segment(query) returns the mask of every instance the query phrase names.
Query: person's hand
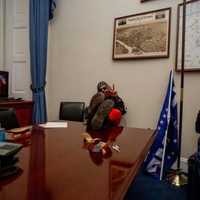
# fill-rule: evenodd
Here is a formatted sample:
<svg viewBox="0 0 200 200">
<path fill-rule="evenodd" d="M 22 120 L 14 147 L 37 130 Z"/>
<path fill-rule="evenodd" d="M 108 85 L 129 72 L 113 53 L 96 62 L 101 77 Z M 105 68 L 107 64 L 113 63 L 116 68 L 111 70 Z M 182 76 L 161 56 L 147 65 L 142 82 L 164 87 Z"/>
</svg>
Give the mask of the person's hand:
<svg viewBox="0 0 200 200">
<path fill-rule="evenodd" d="M 116 96 L 117 94 L 117 90 L 116 92 L 115 88 L 113 83 L 113 87 L 110 89 L 105 90 L 105 95 L 108 96 Z"/>
</svg>

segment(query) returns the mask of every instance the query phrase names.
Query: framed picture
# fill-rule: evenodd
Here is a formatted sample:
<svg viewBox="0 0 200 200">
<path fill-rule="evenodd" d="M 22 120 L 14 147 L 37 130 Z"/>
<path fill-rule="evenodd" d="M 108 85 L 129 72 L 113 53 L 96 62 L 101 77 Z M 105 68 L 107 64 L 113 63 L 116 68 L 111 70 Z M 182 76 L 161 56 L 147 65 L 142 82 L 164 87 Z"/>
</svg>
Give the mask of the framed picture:
<svg viewBox="0 0 200 200">
<path fill-rule="evenodd" d="M 164 8 L 166 9 L 157 10 L 138 14 L 115 18 L 114 23 L 113 49 L 113 59 L 132 59 L 155 58 L 169 58 L 170 36 L 171 10 L 171 8 Z"/>
<path fill-rule="evenodd" d="M 141 0 L 141 3 L 151 1 L 153 0 Z"/>
<path fill-rule="evenodd" d="M 200 19 L 200 1 L 198 0 L 194 0 L 186 3 L 186 22 L 185 43 L 185 52 L 184 71 L 188 72 L 199 71 L 200 71 Z M 177 35 L 176 56 L 176 62 L 175 67 L 176 65 L 176 71 L 181 71 L 182 59 L 181 54 L 182 56 L 182 29 L 183 9 L 183 4 L 179 4 L 178 7 L 178 23 L 177 21 L 178 26 Z"/>
</svg>

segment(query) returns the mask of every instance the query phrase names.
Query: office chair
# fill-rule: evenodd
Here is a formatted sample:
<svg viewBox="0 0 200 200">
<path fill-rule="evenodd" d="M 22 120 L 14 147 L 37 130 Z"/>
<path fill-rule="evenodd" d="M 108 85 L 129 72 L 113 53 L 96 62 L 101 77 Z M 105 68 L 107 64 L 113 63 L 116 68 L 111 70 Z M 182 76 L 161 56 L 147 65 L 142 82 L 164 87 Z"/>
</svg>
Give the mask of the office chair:
<svg viewBox="0 0 200 200">
<path fill-rule="evenodd" d="M 76 121 L 83 122 L 84 120 L 85 104 L 84 102 L 61 102 L 60 105 L 59 119 L 62 120 Z"/>
<path fill-rule="evenodd" d="M 17 119 L 15 110 L 12 108 L 0 108 L 0 121 L 1 127 L 6 129 L 8 130 L 14 128 L 18 128 L 19 126 L 19 124 Z"/>
<path fill-rule="evenodd" d="M 198 200 L 200 197 L 200 189 L 199 191 L 200 185 L 200 136 L 198 140 L 197 150 L 194 154 L 189 157 L 188 162 L 188 198 L 190 200 Z M 195 123 L 195 127 L 196 133 L 200 134 L 200 111 L 198 111 L 198 112 Z"/>
</svg>

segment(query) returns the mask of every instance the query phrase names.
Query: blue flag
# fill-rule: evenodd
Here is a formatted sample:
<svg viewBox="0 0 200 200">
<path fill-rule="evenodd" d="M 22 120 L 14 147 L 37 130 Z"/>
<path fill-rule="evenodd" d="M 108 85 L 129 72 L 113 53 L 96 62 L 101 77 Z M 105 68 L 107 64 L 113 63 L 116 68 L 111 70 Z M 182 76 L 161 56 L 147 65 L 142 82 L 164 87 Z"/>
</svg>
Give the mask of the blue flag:
<svg viewBox="0 0 200 200">
<path fill-rule="evenodd" d="M 159 120 L 157 125 L 156 134 L 154 142 L 151 147 L 147 157 L 145 161 L 145 167 L 147 172 L 158 178 L 162 179 L 165 174 L 167 170 L 169 170 L 175 161 L 176 161 L 178 153 L 178 139 L 177 116 L 177 106 L 175 88 L 173 76 L 173 74 L 171 70 L 170 74 L 167 92 L 165 98 L 161 112 Z"/>
<path fill-rule="evenodd" d="M 49 20 L 53 19 L 54 15 L 54 11 L 56 8 L 56 4 L 55 0 L 49 0 Z"/>
</svg>

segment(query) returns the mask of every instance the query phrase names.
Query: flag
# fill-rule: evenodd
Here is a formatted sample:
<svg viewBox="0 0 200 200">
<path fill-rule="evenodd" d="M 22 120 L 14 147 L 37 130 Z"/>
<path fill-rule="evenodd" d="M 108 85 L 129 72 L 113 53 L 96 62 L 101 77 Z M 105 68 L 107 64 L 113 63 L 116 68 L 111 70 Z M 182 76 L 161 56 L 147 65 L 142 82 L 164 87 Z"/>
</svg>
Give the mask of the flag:
<svg viewBox="0 0 200 200">
<path fill-rule="evenodd" d="M 146 171 L 151 174 L 155 177 L 160 179 L 161 180 L 165 174 L 167 170 L 169 170 L 173 164 L 176 160 L 178 155 L 178 139 L 177 116 L 177 107 L 175 87 L 172 70 L 170 74 L 168 86 L 167 91 L 163 105 L 160 115 L 156 130 L 156 134 L 154 142 L 151 147 L 144 164 Z"/>
<path fill-rule="evenodd" d="M 54 15 L 54 12 L 56 8 L 56 1 L 54 0 L 49 0 L 49 20 L 53 19 Z"/>
</svg>

